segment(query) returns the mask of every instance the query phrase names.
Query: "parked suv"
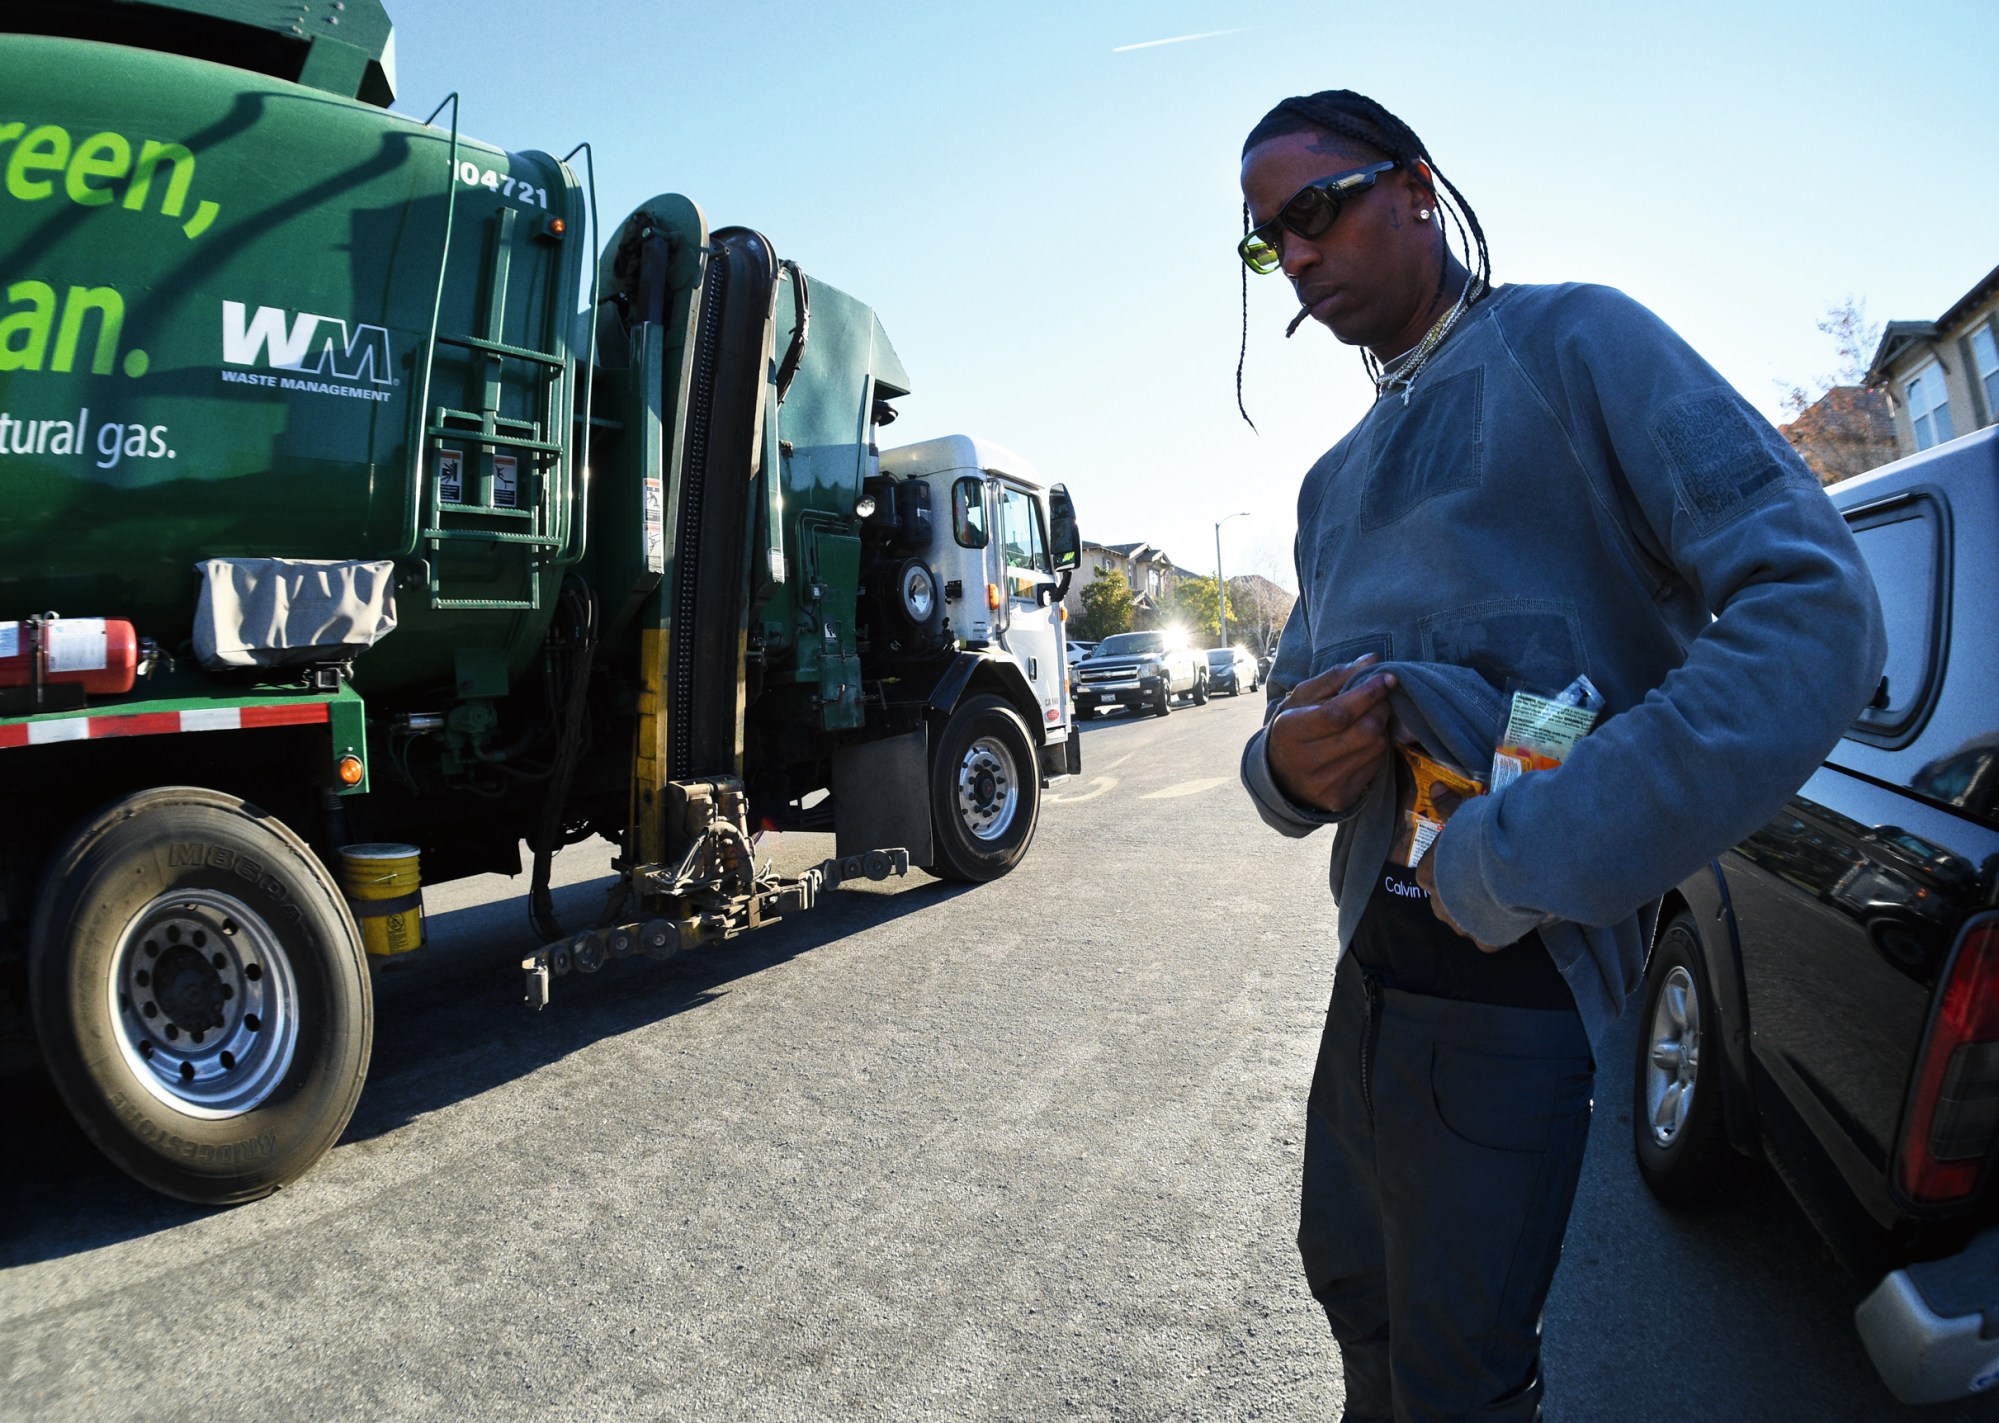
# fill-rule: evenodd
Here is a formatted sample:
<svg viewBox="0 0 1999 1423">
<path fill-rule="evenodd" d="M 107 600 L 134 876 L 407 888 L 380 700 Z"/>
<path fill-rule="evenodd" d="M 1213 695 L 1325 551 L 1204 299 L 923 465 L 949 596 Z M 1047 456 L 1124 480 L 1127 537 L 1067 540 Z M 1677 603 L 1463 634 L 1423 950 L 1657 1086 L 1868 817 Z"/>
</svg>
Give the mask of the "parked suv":
<svg viewBox="0 0 1999 1423">
<path fill-rule="evenodd" d="M 1999 1383 L 1999 1188 L 1992 1180 L 1999 1136 L 1999 664 L 1992 655 L 1999 618 L 1999 429 L 1988 429 L 1832 488 L 1881 593 L 1890 651 L 1880 690 L 1817 772 L 1777 816 L 1667 898 L 1639 1025 L 1633 1118 L 1638 1166 L 1656 1195 L 1669 1204 L 1705 1203 L 1723 1192 L 1743 1154 L 1768 1158 L 1839 1254 L 1874 1286 L 1855 1314 L 1861 1339 L 1890 1389 L 1907 1403 L 1942 1401 Z"/>
<path fill-rule="evenodd" d="M 1145 709 L 1162 716 L 1169 714 L 1174 697 L 1186 696 L 1198 705 L 1208 701 L 1207 669 L 1204 656 L 1188 648 L 1183 641 L 1161 631 L 1121 633 L 1103 639 L 1086 659 L 1076 665 L 1075 702 L 1078 717 L 1090 716 L 1101 706 L 1116 704 L 1131 709 Z"/>
</svg>

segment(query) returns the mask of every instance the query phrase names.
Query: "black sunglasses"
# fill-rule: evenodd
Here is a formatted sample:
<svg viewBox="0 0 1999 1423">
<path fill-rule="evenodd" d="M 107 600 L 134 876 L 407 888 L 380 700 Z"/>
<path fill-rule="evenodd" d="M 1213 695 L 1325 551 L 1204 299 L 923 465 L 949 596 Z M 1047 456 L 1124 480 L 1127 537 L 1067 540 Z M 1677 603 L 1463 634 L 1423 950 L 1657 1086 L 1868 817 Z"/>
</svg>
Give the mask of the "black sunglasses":
<svg viewBox="0 0 1999 1423">
<path fill-rule="evenodd" d="M 1272 219 L 1252 229 L 1239 243 L 1238 252 L 1246 266 L 1255 273 L 1268 274 L 1280 268 L 1282 259 L 1281 228 L 1306 239 L 1315 238 L 1327 231 L 1338 216 L 1344 201 L 1373 187 L 1380 175 L 1399 166 L 1396 160 L 1386 160 L 1308 183 L 1287 200 Z"/>
</svg>

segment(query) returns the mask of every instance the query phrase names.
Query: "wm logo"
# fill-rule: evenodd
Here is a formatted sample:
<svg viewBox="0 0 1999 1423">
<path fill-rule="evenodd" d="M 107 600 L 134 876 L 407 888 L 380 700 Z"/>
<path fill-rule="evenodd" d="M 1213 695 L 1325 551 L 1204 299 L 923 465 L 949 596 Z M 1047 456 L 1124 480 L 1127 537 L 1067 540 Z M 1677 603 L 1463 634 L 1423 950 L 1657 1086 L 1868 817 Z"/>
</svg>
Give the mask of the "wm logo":
<svg viewBox="0 0 1999 1423">
<path fill-rule="evenodd" d="M 225 300 L 222 304 L 223 360 L 230 365 L 267 367 L 348 381 L 392 385 L 389 332 L 381 326 L 348 322 L 343 319 L 262 306 L 251 311 L 243 303 Z"/>
</svg>

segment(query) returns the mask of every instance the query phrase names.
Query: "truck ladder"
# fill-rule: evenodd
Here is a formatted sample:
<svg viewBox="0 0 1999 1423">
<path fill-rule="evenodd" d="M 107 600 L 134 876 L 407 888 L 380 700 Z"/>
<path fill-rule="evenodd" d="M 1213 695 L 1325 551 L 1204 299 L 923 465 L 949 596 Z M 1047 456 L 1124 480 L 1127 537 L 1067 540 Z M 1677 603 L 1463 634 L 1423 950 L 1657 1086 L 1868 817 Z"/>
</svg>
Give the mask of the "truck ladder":
<svg viewBox="0 0 1999 1423">
<path fill-rule="evenodd" d="M 482 333 L 461 335 L 433 332 L 427 355 L 431 369 L 426 391 L 435 385 L 439 348 L 455 348 L 485 362 L 486 374 L 478 410 L 432 405 L 422 428 L 419 483 L 422 512 L 419 535 L 427 550 L 429 605 L 439 609 L 539 609 L 541 569 L 557 555 L 565 540 L 556 530 L 554 500 L 569 487 L 569 453 L 560 438 L 571 376 L 565 356 L 502 341 L 517 214 L 509 207 L 498 214 L 484 263 L 487 298 Z M 466 597 L 447 594 L 440 550 L 453 543 L 515 546 L 525 551 L 522 597 Z M 541 380 L 539 418 L 522 419 L 499 414 L 506 365 L 511 362 L 528 367 L 526 378 Z M 500 460 L 516 460 L 512 505 L 498 501 Z M 448 453 L 457 450 L 455 497 Z"/>
</svg>

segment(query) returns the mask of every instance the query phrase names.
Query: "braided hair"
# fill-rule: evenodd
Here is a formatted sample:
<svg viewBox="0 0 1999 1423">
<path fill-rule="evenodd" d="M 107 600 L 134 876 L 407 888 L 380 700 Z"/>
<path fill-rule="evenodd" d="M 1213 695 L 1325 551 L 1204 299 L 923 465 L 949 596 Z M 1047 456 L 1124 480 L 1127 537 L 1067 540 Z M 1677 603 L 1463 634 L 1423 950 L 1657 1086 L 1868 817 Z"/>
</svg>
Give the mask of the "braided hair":
<svg viewBox="0 0 1999 1423">
<path fill-rule="evenodd" d="M 1486 239 L 1474 210 L 1428 153 L 1420 138 L 1406 123 L 1376 101 L 1355 91 L 1340 89 L 1287 98 L 1270 110 L 1253 128 L 1243 144 L 1243 156 L 1270 139 L 1301 132 L 1321 131 L 1398 162 L 1412 173 L 1421 161 L 1448 195 L 1449 205 L 1440 197 L 1436 206 L 1457 229 L 1465 267 L 1470 270 L 1472 287 L 1465 305 L 1474 305 L 1490 293 L 1490 261 Z M 1242 336 L 1236 375 L 1237 406 L 1246 423 L 1255 428 L 1243 405 L 1242 378 L 1246 358 L 1248 269 L 1242 268 Z M 1379 373 L 1371 354 L 1363 350 L 1363 362 L 1372 377 Z M 1250 232 L 1248 202 L 1242 208 L 1243 234 Z M 1447 266 L 1439 275 L 1439 295 L 1447 275 Z M 1302 316 L 1286 331 L 1287 336 L 1296 330 Z"/>
</svg>

